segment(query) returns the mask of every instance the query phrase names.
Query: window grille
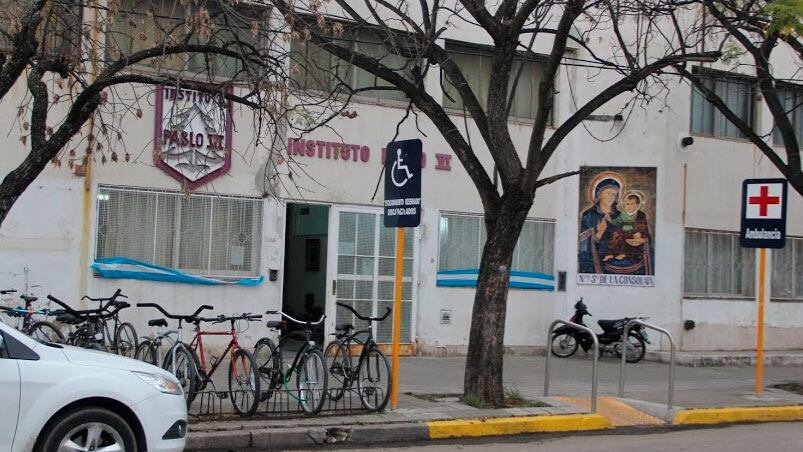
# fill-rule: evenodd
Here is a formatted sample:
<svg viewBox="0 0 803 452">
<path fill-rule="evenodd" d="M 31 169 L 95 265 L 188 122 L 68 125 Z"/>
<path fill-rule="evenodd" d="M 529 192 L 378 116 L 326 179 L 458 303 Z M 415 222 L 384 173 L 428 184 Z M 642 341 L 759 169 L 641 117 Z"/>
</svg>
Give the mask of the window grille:
<svg viewBox="0 0 803 452">
<path fill-rule="evenodd" d="M 126 257 L 161 266 L 174 268 L 194 274 L 223 277 L 255 276 L 259 274 L 263 201 L 257 198 L 202 194 L 187 195 L 177 192 L 105 186 L 100 186 L 98 192 L 96 258 L 113 257 Z"/>
</svg>

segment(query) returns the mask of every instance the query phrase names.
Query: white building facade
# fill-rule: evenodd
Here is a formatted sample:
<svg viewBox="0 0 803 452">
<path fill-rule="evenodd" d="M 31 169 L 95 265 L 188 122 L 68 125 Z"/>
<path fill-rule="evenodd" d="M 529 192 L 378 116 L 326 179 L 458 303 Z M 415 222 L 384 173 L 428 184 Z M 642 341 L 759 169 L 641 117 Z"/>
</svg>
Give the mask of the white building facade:
<svg viewBox="0 0 803 452">
<path fill-rule="evenodd" d="M 127 122 L 119 155 L 130 154 L 130 161 L 101 163 L 98 156 L 89 169 L 49 166 L 18 201 L 0 229 L 0 287 L 24 288 L 26 273 L 34 295 L 51 293 L 78 306 L 81 295 L 106 296 L 119 287 L 132 301 L 157 302 L 176 313 L 189 313 L 202 304 L 215 305 L 215 312 L 228 314 L 283 309 L 298 316 L 315 312 L 327 313 L 326 334 L 333 332 L 336 323 L 352 320 L 334 303 L 347 302 L 362 311 L 381 313 L 393 302 L 394 231 L 382 227 L 382 191 L 373 196 L 382 168 L 383 149 L 394 137 L 407 105 L 397 92 L 355 98 L 350 108 L 357 116 L 337 118 L 327 127 L 302 136 L 282 136 L 284 159 L 295 163 L 293 180 L 283 177 L 271 196 L 263 197 L 266 156 L 250 148 L 254 132 L 249 110 L 236 105 L 216 122 L 182 125 L 180 130 L 206 131 L 185 136 L 165 136 L 164 112 L 174 104 L 203 110 L 204 100 L 195 93 L 136 87 L 147 92 L 140 119 Z M 533 353 L 544 349 L 548 326 L 554 318 L 570 318 L 575 300 L 582 297 L 596 319 L 645 316 L 674 333 L 682 351 L 745 350 L 755 348 L 756 302 L 755 253 L 739 247 L 740 192 L 743 178 L 779 176 L 774 167 L 685 84 L 672 79 L 666 105 L 635 108 L 622 118 L 614 118 L 622 102 L 604 107 L 570 134 L 548 165 L 544 176 L 589 167 L 588 179 L 568 178 L 539 189 L 514 257 L 515 284 L 509 294 L 505 343 L 515 353 Z M 408 354 L 444 355 L 466 352 L 473 300 L 472 271 L 477 269 L 484 238 L 481 202 L 467 174 L 434 126 L 421 115 L 400 125 L 399 139 L 421 138 L 424 152 L 421 226 L 407 233 L 401 336 Z M 769 252 L 765 347 L 777 350 L 801 348 L 803 341 L 803 199 L 790 189 L 786 249 Z M 619 250 L 593 257 L 608 279 L 591 278 L 582 268 L 583 217 L 605 180 L 616 180 L 620 211 L 631 191 L 648 219 L 644 253 L 632 269 L 624 270 Z M 228 281 L 264 276 L 262 283 L 209 285 L 100 277 L 89 268 L 97 258 L 124 257 L 184 272 Z M 606 73 L 589 82 L 585 69 L 569 65 L 559 70 L 553 123 L 558 124 L 616 77 Z M 525 59 L 521 91 L 509 123 L 516 145 L 527 147 L 539 80 L 539 61 Z M 486 80 L 490 70 L 476 33 L 467 27 L 449 29 L 442 42 L 474 80 Z M 756 98 L 750 77 L 716 81 L 744 105 L 743 112 L 763 134 L 773 129 L 772 118 Z M 0 136 L 5 155 L 0 164 L 0 174 L 5 174 L 21 162 L 27 151 L 16 135 Z M 429 93 L 449 106 L 454 122 L 463 123 L 462 110 L 442 90 L 439 71 L 431 70 L 426 81 Z M 2 117 L 13 118 L 26 89 L 20 84 L 0 107 Z M 128 309 L 121 314 L 139 326 L 158 313 L 143 309 Z M 252 324 L 243 334 L 242 344 L 268 334 L 263 324 Z M 198 151 L 193 157 L 166 158 L 171 143 Z M 494 164 L 475 133 L 478 156 L 491 175 Z M 187 161 L 199 154 L 208 165 L 200 179 Z M 379 342 L 391 341 L 391 321 L 376 327 Z M 689 147 L 678 144 L 686 135 L 695 139 Z M 650 349 L 666 349 L 668 344 L 656 341 Z"/>
</svg>

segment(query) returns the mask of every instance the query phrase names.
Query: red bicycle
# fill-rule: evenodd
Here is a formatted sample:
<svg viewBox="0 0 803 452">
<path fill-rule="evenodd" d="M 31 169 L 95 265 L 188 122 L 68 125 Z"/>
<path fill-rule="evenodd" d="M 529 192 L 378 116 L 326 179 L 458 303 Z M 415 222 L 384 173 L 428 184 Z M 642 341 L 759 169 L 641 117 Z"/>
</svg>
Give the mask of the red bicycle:
<svg viewBox="0 0 803 452">
<path fill-rule="evenodd" d="M 258 407 L 260 390 L 260 380 L 256 363 L 253 355 L 238 344 L 238 331 L 236 327 L 236 321 L 253 321 L 261 319 L 262 315 L 253 315 L 246 313 L 235 316 L 223 316 L 203 318 L 197 316 L 204 309 L 211 309 L 211 306 L 201 306 L 194 314 L 187 316 L 180 316 L 169 314 L 160 305 L 153 303 L 141 303 L 137 305 L 155 307 L 168 317 L 179 320 L 178 339 L 164 359 L 163 367 L 175 375 L 181 382 L 189 408 L 197 394 L 210 383 L 220 398 L 229 398 L 236 412 L 242 416 L 252 416 Z M 204 336 L 232 336 L 220 360 L 213 357 L 211 369 L 207 371 L 207 359 L 203 341 Z M 228 353 L 229 359 L 229 393 L 218 392 L 212 378 Z M 189 345 L 182 342 L 182 321 L 191 322 L 195 325 L 193 338 Z M 226 331 L 212 331 L 202 330 L 200 326 L 201 322 L 221 323 L 230 321 L 230 329 Z"/>
</svg>

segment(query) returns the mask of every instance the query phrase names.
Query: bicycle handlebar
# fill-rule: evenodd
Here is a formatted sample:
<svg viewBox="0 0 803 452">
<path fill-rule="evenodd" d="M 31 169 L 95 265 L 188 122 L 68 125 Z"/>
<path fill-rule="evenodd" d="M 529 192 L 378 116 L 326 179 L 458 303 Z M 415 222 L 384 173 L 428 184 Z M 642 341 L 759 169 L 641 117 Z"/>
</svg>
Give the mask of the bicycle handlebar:
<svg viewBox="0 0 803 452">
<path fill-rule="evenodd" d="M 7 289 L 5 290 L 0 290 L 0 294 L 4 295 L 18 292 L 14 289 Z"/>
<path fill-rule="evenodd" d="M 355 316 L 361 320 L 366 321 L 377 321 L 381 322 L 381 321 L 385 320 L 392 311 L 391 307 L 387 307 L 384 315 L 380 317 L 366 317 L 361 315 L 352 307 L 346 304 L 339 302 L 335 303 L 341 307 L 345 308 L 352 312 Z"/>
<path fill-rule="evenodd" d="M 203 322 L 212 322 L 219 323 L 227 321 L 246 320 L 252 321 L 253 320 L 258 320 L 262 319 L 262 315 L 256 315 L 248 313 L 242 313 L 244 314 L 233 316 L 228 316 L 220 315 L 216 317 L 204 318 L 200 317 L 195 319 L 196 321 Z"/>
<path fill-rule="evenodd" d="M 87 299 L 91 301 L 101 302 L 108 301 L 114 302 L 118 297 L 127 299 L 128 297 L 122 293 L 121 289 L 118 288 L 112 296 L 107 298 L 93 298 L 86 295 L 81 298 L 81 300 Z"/>
<path fill-rule="evenodd" d="M 197 318 L 200 313 L 204 310 L 211 310 L 215 307 L 208 305 L 203 305 L 198 308 L 193 314 L 187 315 L 176 315 L 168 313 L 164 308 L 159 305 L 155 303 L 137 303 L 136 307 L 153 307 L 159 310 L 163 314 L 167 317 L 173 319 L 186 321 L 190 322 Z"/>
<path fill-rule="evenodd" d="M 51 301 L 65 308 L 65 311 L 75 316 L 86 320 L 90 317 L 95 316 L 99 319 L 105 319 L 113 317 L 122 309 L 131 306 L 128 303 L 111 301 L 105 306 L 98 309 L 82 310 L 75 310 L 65 303 L 50 294 L 46 297 Z M 112 305 L 115 307 L 110 311 L 106 311 Z"/>
<path fill-rule="evenodd" d="M 299 320 L 292 317 L 283 312 L 279 311 L 266 311 L 266 314 L 279 314 L 284 317 L 298 324 L 305 325 L 307 324 L 312 325 L 318 325 L 322 323 L 326 317 L 324 313 L 319 320 L 315 322 Z"/>
</svg>

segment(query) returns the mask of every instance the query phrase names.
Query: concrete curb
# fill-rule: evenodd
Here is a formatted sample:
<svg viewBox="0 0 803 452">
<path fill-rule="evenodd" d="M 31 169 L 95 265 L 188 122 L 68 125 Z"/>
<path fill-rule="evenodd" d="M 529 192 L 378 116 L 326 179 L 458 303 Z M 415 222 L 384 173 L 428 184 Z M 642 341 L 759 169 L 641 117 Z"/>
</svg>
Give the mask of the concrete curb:
<svg viewBox="0 0 803 452">
<path fill-rule="evenodd" d="M 531 433 L 598 431 L 615 428 L 608 419 L 598 414 L 552 414 L 550 415 L 502 417 L 494 418 L 444 420 L 438 421 L 326 426 L 257 428 L 243 428 L 219 431 L 190 431 L 186 447 L 186 451 L 237 451 L 247 449 L 275 450 L 311 447 L 322 444 L 345 443 L 357 445 L 367 445 L 387 443 L 407 443 L 441 439 L 513 435 Z M 666 425 L 675 426 L 708 425 L 747 422 L 803 421 L 803 405 L 768 407 L 737 407 L 686 409 L 678 409 L 670 423 L 665 417 Z"/>
<path fill-rule="evenodd" d="M 526 433 L 584 431 L 608 429 L 612 427 L 608 420 L 602 416 L 594 414 L 570 414 L 564 415 L 527 416 L 502 418 L 437 421 L 428 422 L 429 434 L 429 439 L 493 436 L 512 435 Z"/>
<path fill-rule="evenodd" d="M 803 406 L 795 406 L 755 407 L 732 407 L 697 409 L 684 409 L 677 412 L 673 420 L 673 425 L 704 425 L 747 422 L 762 422 L 795 421 L 803 420 Z"/>
</svg>

